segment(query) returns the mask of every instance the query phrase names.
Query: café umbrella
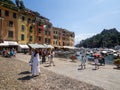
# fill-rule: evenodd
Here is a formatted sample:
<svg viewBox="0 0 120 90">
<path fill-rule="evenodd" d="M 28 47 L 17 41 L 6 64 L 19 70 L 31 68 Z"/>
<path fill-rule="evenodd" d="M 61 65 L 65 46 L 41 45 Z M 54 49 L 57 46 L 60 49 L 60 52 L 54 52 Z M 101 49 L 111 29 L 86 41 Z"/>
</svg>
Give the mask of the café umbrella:
<svg viewBox="0 0 120 90">
<path fill-rule="evenodd" d="M 93 55 L 97 57 L 101 55 L 99 53 L 95 53 L 95 54 Z"/>
</svg>

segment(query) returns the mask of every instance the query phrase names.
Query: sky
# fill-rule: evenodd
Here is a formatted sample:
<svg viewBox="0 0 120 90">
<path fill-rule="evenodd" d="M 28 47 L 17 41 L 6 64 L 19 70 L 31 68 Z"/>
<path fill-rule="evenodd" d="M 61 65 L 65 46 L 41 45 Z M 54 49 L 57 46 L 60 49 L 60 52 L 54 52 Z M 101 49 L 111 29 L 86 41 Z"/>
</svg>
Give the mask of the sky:
<svg viewBox="0 0 120 90">
<path fill-rule="evenodd" d="M 52 23 L 54 27 L 62 28 L 66 29 L 75 33 L 75 44 L 79 43 L 80 41 L 93 36 L 94 35 L 98 34 L 98 33 L 102 32 L 103 29 L 107 29 L 116 28 L 119 32 L 120 30 L 120 0 L 22 0 L 24 3 L 25 7 L 31 9 L 31 10 L 39 12 L 40 14 L 41 15 L 49 19 L 51 23 Z M 15 0 L 11 0 L 14 1 L 15 3 Z"/>
</svg>

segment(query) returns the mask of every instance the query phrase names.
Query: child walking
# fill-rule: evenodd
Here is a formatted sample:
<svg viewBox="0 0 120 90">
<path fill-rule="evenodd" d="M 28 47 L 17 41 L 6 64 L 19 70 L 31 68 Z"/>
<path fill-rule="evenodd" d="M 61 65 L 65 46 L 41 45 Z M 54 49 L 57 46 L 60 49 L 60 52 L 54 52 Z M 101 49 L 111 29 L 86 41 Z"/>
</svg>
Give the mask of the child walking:
<svg viewBox="0 0 120 90">
<path fill-rule="evenodd" d="M 99 69 L 99 62 L 98 58 L 100 57 L 95 56 L 94 60 L 95 64 L 95 70 Z"/>
<path fill-rule="evenodd" d="M 51 51 L 50 58 L 50 67 L 52 63 L 53 65 L 54 66 L 55 66 L 54 62 L 54 58 L 55 52 L 53 51 Z"/>
</svg>

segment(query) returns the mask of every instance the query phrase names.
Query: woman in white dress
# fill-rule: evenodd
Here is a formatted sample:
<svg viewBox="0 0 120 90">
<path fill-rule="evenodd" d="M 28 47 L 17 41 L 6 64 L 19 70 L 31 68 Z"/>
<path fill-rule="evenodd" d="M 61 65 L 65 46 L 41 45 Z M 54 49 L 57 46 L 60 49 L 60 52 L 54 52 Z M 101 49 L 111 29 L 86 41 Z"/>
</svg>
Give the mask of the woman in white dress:
<svg viewBox="0 0 120 90">
<path fill-rule="evenodd" d="M 35 50 L 34 55 L 32 62 L 32 76 L 35 77 L 33 76 L 38 76 L 40 73 L 40 61 L 39 63 L 40 59 L 39 61 L 39 55 L 38 50 Z"/>
</svg>

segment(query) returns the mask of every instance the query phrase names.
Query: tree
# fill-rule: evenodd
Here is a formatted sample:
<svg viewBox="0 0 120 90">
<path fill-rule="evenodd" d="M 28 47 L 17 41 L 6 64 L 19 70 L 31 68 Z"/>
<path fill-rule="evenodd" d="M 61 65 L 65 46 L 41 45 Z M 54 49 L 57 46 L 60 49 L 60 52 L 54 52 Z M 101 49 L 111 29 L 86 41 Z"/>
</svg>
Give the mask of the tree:
<svg viewBox="0 0 120 90">
<path fill-rule="evenodd" d="M 119 32 L 114 28 L 112 29 L 108 29 L 110 30 L 105 29 L 99 34 L 96 35 L 90 38 L 86 38 L 88 39 L 81 41 L 83 42 L 80 42 L 79 46 L 84 47 L 94 48 L 98 47 L 96 48 L 103 47 L 109 47 L 107 48 L 113 47 L 117 45 L 120 45 L 120 32 Z"/>
</svg>

